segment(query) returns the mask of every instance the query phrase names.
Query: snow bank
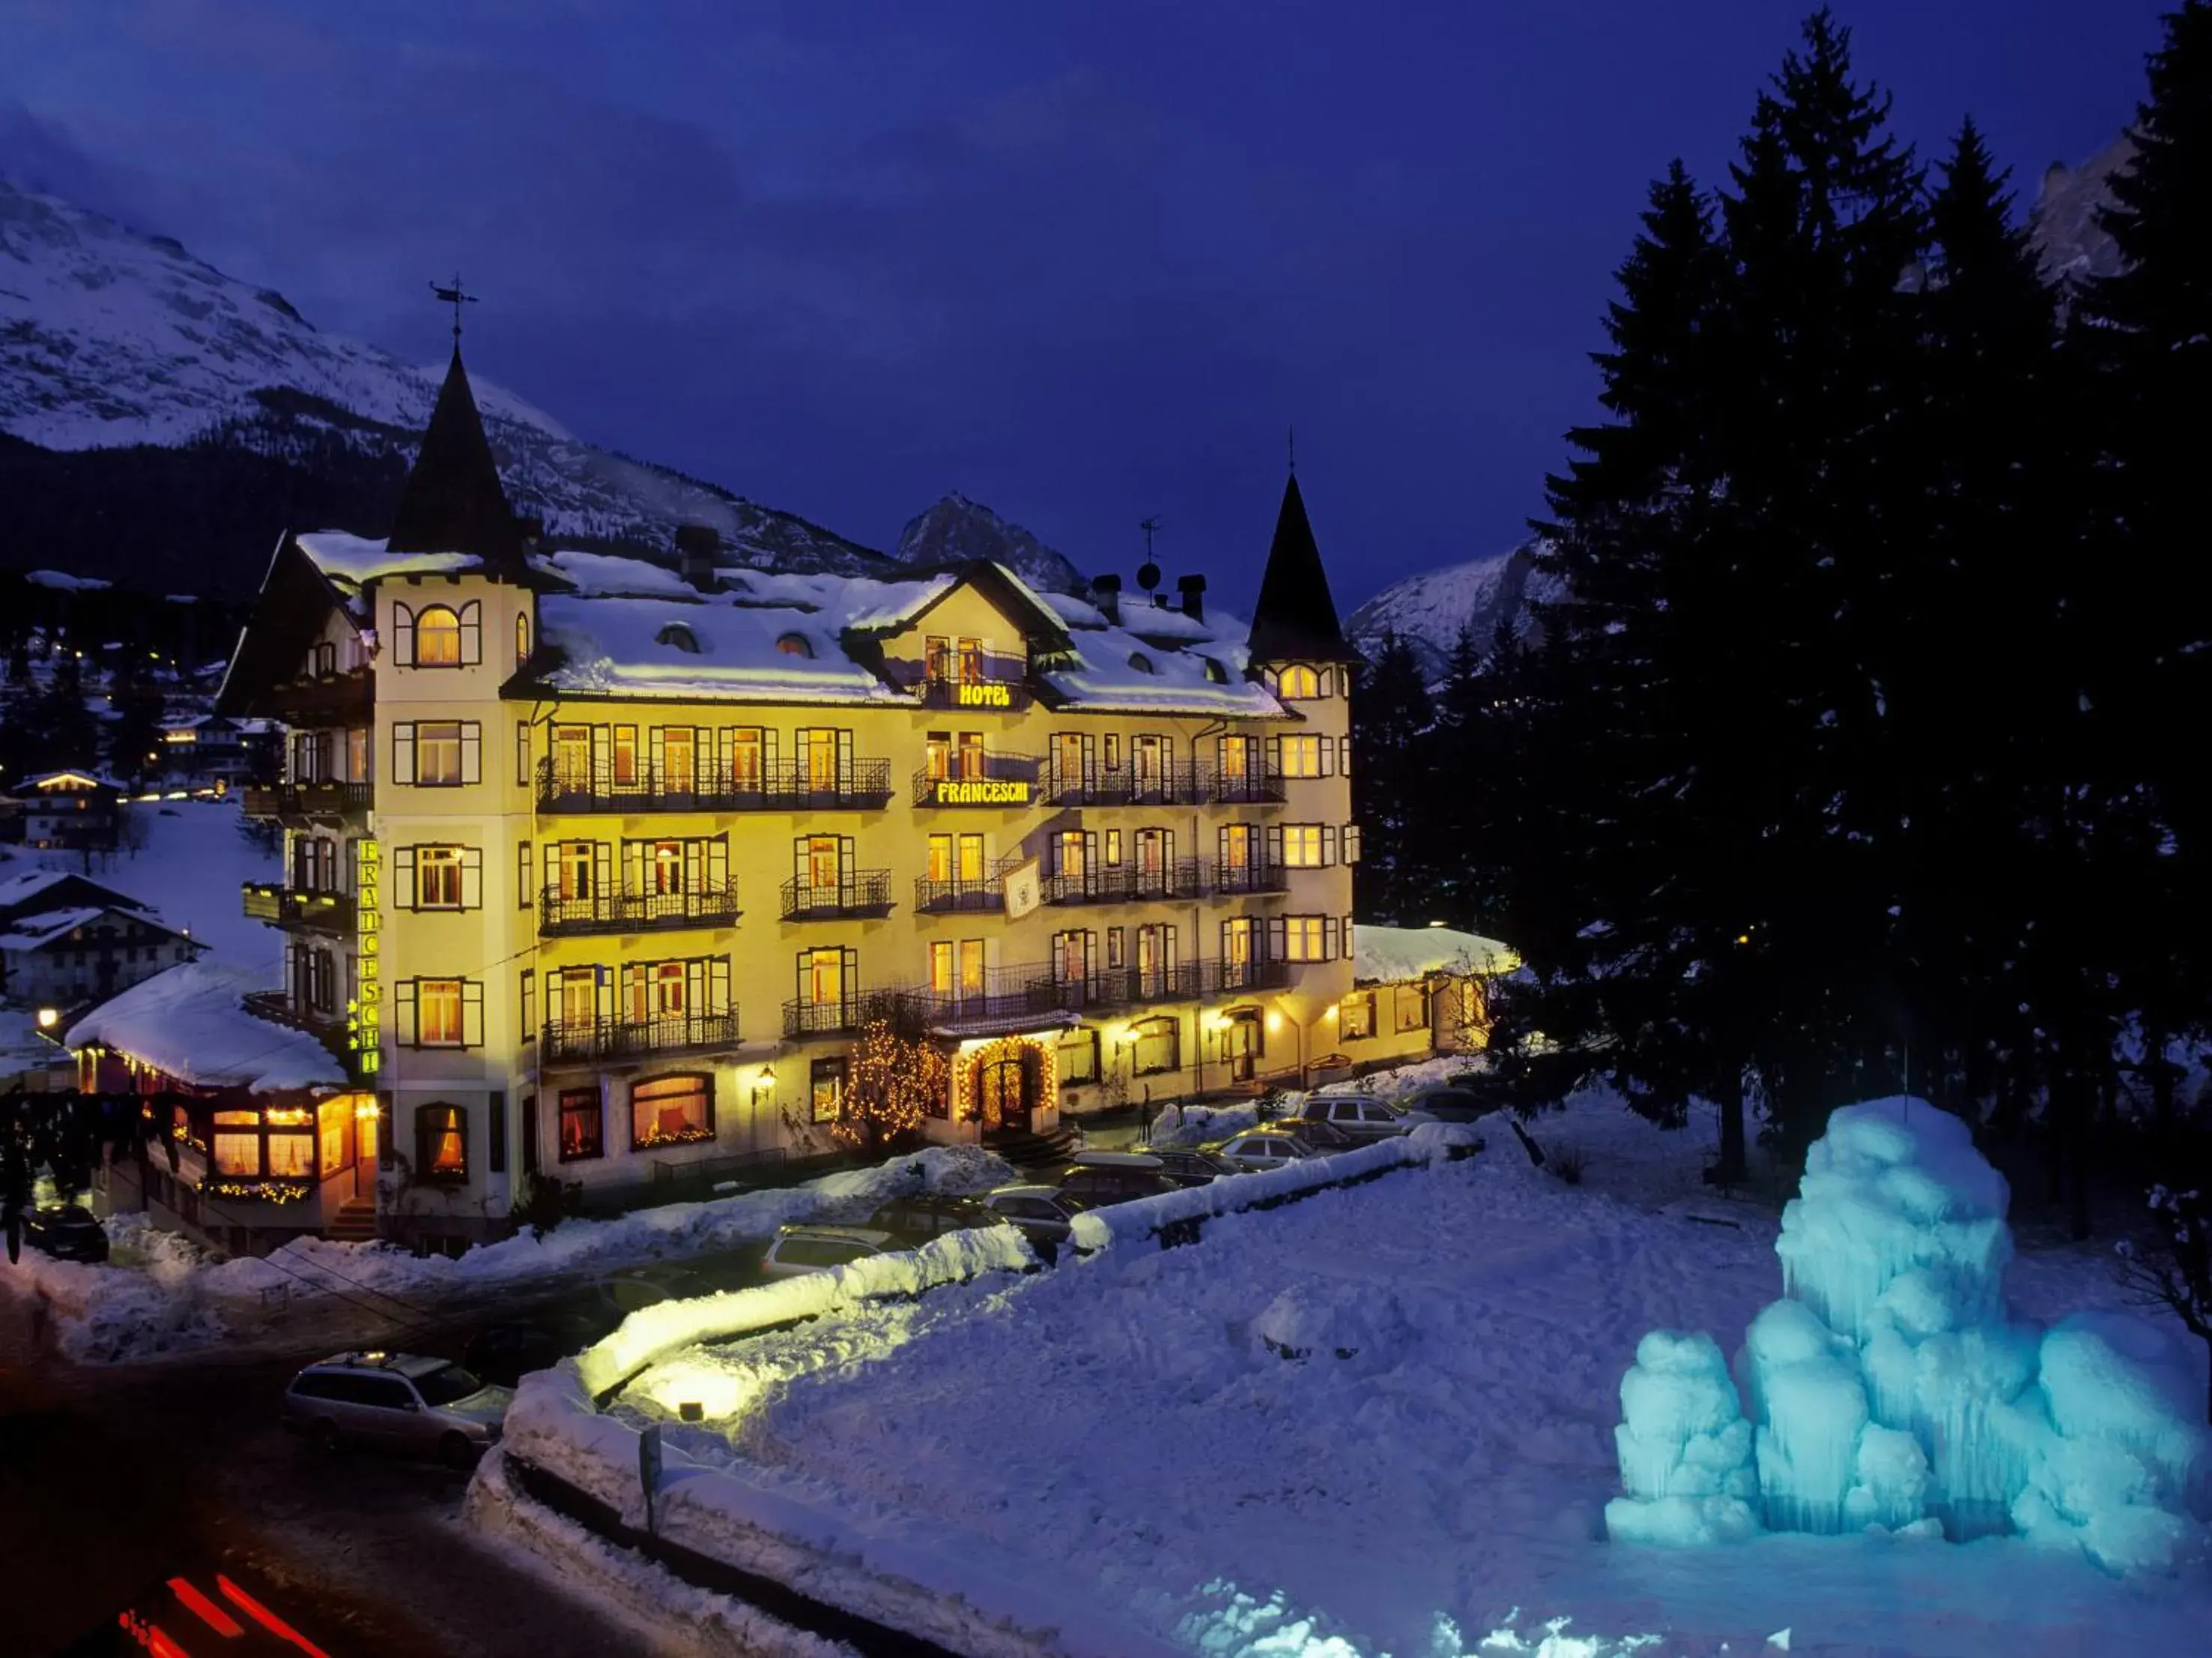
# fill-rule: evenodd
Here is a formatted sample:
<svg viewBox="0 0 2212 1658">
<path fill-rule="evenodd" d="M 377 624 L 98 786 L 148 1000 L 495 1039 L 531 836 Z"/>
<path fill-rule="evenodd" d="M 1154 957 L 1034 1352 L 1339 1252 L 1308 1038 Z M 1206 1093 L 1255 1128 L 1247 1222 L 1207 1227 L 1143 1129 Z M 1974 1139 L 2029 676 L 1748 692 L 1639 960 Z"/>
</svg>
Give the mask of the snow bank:
<svg viewBox="0 0 2212 1658">
<path fill-rule="evenodd" d="M 2163 1328 L 2116 1311 L 2073 1315 L 2047 1332 L 2008 1310 L 2003 1275 L 2013 1257 L 2006 1184 L 1975 1149 L 1966 1124 L 1920 1100 L 1895 1097 L 1838 1109 L 1809 1153 L 1799 1196 L 1785 1207 L 1777 1242 L 1786 1294 L 1753 1320 L 1736 1368 L 1753 1427 L 1757 1484 L 1765 1525 L 1788 1532 L 1940 1533 L 1957 1540 L 2008 1531 L 2080 1551 L 2112 1573 L 2171 1572 L 2203 1551 L 2205 1468 L 2212 1442 L 2199 1417 L 2200 1390 L 2179 1344 Z M 1607 1523 L 1620 1541 L 1729 1541 L 1726 1527 L 1699 1534 L 1683 1514 L 1654 1515 L 1644 1506 L 1663 1496 L 1672 1419 L 1653 1412 L 1650 1381 L 1624 1381 L 1619 1466 L 1631 1500 L 1608 1507 Z M 1653 1357 L 1679 1365 L 1678 1338 L 1662 1333 Z"/>
</svg>

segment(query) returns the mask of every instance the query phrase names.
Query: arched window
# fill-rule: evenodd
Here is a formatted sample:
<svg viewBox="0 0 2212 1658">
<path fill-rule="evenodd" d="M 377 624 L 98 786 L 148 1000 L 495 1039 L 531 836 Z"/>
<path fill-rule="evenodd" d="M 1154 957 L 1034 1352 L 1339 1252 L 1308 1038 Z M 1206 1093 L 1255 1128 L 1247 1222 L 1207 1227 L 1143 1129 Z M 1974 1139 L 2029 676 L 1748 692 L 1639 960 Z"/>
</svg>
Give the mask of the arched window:
<svg viewBox="0 0 2212 1658">
<path fill-rule="evenodd" d="M 526 613 L 518 613 L 515 621 L 515 662 L 518 669 L 526 665 L 530 652 L 530 621 Z"/>
<path fill-rule="evenodd" d="M 711 1140 L 714 1137 L 713 1077 L 705 1074 L 681 1074 L 641 1080 L 631 1089 L 633 1149 Z"/>
<path fill-rule="evenodd" d="M 689 626 L 678 623 L 672 623 L 662 627 L 656 635 L 656 642 L 689 654 L 700 654 L 701 647 L 696 636 Z"/>
<path fill-rule="evenodd" d="M 425 607 L 415 619 L 415 667 L 459 667 L 461 662 L 461 627 L 459 615 L 449 607 L 436 605 Z"/>
<path fill-rule="evenodd" d="M 1200 659 L 1203 665 L 1206 680 L 1211 683 L 1225 685 L 1228 681 L 1227 669 L 1221 661 L 1212 657 L 1201 655 Z"/>
<path fill-rule="evenodd" d="M 776 648 L 781 653 L 805 659 L 812 659 L 814 653 L 811 643 L 801 634 L 793 632 L 781 635 L 776 642 Z"/>
<path fill-rule="evenodd" d="M 1293 664 L 1280 669 L 1277 693 L 1285 700 L 1301 700 L 1317 699 L 1322 694 L 1320 678 L 1314 667 L 1302 664 Z"/>
<path fill-rule="evenodd" d="M 441 1102 L 419 1106 L 416 1113 L 417 1152 L 416 1179 L 448 1182 L 465 1181 L 467 1175 L 467 1115 L 463 1106 Z"/>
</svg>

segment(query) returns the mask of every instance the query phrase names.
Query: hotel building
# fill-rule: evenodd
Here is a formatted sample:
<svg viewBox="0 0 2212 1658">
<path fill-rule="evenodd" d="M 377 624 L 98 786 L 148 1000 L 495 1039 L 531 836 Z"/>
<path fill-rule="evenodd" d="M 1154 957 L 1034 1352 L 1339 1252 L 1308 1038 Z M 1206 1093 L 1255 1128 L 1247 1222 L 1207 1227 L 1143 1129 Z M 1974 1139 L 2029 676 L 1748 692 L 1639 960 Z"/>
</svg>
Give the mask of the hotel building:
<svg viewBox="0 0 2212 1658">
<path fill-rule="evenodd" d="M 939 1141 L 1054 1135 L 1062 1112 L 1301 1080 L 1316 1064 L 1428 1053 L 1454 1018 L 1431 1004 L 1431 983 L 1355 985 L 1349 718 L 1353 671 L 1295 478 L 1288 484 L 1252 624 L 1209 611 L 1202 577 L 1182 577 L 1171 605 L 1148 564 L 1135 594 L 1103 577 L 1082 596 L 1037 591 L 994 563 L 859 578 L 721 566 L 712 531 L 681 532 L 677 567 L 546 546 L 511 514 L 457 352 L 386 541 L 296 533 L 281 542 L 217 704 L 224 714 L 283 722 L 286 780 L 246 792 L 246 809 L 284 826 L 287 882 L 246 896 L 284 936 L 283 1014 L 341 1045 L 380 1108 L 360 1129 L 379 1161 L 379 1225 L 387 1234 L 456 1243 L 498 1234 L 526 1175 L 626 1189 L 830 1147 L 857 1034 L 872 1011 L 895 1007 L 950 1057 L 951 1082 L 925 1125 Z"/>
</svg>

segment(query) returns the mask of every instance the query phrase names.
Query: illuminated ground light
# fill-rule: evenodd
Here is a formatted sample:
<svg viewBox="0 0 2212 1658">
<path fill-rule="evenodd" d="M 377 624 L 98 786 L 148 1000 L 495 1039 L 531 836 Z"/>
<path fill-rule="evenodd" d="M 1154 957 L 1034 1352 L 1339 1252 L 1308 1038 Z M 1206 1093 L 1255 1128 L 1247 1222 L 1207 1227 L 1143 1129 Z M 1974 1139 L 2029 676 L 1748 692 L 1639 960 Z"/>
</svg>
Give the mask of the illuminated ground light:
<svg viewBox="0 0 2212 1658">
<path fill-rule="evenodd" d="M 635 1387 L 636 1391 L 672 1417 L 682 1417 L 684 1405 L 697 1405 L 702 1420 L 724 1421 L 738 1416 L 763 1390 L 726 1370 L 686 1356 L 655 1368 Z"/>
</svg>

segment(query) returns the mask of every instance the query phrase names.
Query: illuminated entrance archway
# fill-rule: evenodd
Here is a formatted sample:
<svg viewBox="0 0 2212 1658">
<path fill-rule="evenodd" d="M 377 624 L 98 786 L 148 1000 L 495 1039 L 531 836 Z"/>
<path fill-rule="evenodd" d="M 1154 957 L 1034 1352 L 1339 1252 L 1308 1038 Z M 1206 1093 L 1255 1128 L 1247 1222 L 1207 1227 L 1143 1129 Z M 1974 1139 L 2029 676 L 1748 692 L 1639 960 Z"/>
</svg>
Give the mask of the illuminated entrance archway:
<svg viewBox="0 0 2212 1658">
<path fill-rule="evenodd" d="M 975 1051 L 969 1062 L 966 1082 L 969 1110 L 986 1134 L 994 1131 L 1028 1132 L 1035 1130 L 1036 1114 L 1054 1103 L 1054 1058 L 1038 1041 L 1011 1036 L 994 1042 Z"/>
</svg>

